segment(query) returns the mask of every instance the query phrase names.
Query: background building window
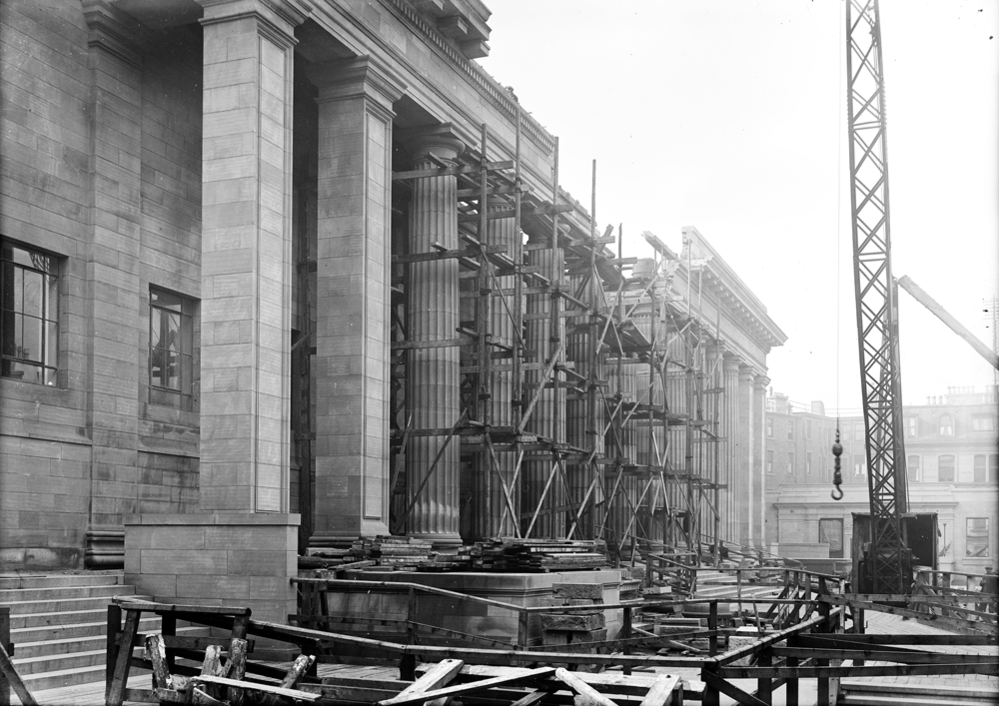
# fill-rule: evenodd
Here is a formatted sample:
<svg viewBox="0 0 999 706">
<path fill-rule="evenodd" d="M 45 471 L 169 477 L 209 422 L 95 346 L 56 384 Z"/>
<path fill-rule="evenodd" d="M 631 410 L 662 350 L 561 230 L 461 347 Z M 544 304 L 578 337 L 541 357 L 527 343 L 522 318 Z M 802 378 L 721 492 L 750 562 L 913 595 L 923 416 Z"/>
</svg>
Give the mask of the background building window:
<svg viewBox="0 0 999 706">
<path fill-rule="evenodd" d="M 812 436 L 812 420 L 808 419 L 810 420 L 806 420 L 806 438 L 811 440 Z"/>
<path fill-rule="evenodd" d="M 987 478 L 987 458 L 985 454 L 974 455 L 973 468 L 973 483 L 985 483 Z"/>
<path fill-rule="evenodd" d="M 193 300 L 173 293 L 150 288 L 150 358 L 149 369 L 150 403 L 175 406 L 188 410 L 192 408 L 193 366 Z"/>
<path fill-rule="evenodd" d="M 916 455 L 908 455 L 906 463 L 908 481 L 917 482 L 921 481 L 921 471 L 920 456 Z"/>
<path fill-rule="evenodd" d="M 818 542 L 828 544 L 830 558 L 843 558 L 843 518 L 821 518 L 818 525 L 819 533 Z"/>
<path fill-rule="evenodd" d="M 788 452 L 787 457 L 787 472 L 790 476 L 794 474 L 794 452 Z"/>
<path fill-rule="evenodd" d="M 853 441 L 864 441 L 864 427 L 863 423 L 858 422 L 853 424 Z"/>
<path fill-rule="evenodd" d="M 917 437 L 919 428 L 919 421 L 918 417 L 910 417 L 905 420 L 906 436 L 911 437 Z"/>
<path fill-rule="evenodd" d="M 987 483 L 999 483 L 999 454 L 991 454 L 988 458 L 988 466 Z"/>
<path fill-rule="evenodd" d="M 989 557 L 989 518 L 967 518 L 966 545 L 966 556 L 971 557 Z"/>
<path fill-rule="evenodd" d="M 944 414 L 939 417 L 938 426 L 939 436 L 954 436 L 954 431 L 953 420 L 950 414 Z"/>
<path fill-rule="evenodd" d="M 787 438 L 790 440 L 794 439 L 794 424 L 793 420 L 788 420 L 787 434 Z"/>
<path fill-rule="evenodd" d="M 806 460 L 805 471 L 806 475 L 812 474 L 812 452 L 806 452 Z"/>
<path fill-rule="evenodd" d="M 773 438 L 773 431 L 774 427 L 773 422 L 773 417 L 766 417 L 766 434 L 768 438 Z"/>
<path fill-rule="evenodd" d="M 28 382 L 49 385 L 56 385 L 58 342 L 58 263 L 55 257 L 4 241 L 0 245 L 0 360 L 0 375 Z"/>
<path fill-rule="evenodd" d="M 774 452 L 771 450 L 767 450 L 766 455 L 766 471 L 769 475 L 774 473 Z"/>
<path fill-rule="evenodd" d="M 865 476 L 867 468 L 866 463 L 866 457 L 862 454 L 854 454 L 853 456 L 854 476 Z"/>
<path fill-rule="evenodd" d="M 938 461 L 938 482 L 954 482 L 956 473 L 956 469 L 955 456 L 951 455 L 940 455 Z"/>
<path fill-rule="evenodd" d="M 972 416 L 972 431 L 995 431 L 996 427 L 996 421 L 994 417 L 990 415 L 977 414 Z"/>
</svg>

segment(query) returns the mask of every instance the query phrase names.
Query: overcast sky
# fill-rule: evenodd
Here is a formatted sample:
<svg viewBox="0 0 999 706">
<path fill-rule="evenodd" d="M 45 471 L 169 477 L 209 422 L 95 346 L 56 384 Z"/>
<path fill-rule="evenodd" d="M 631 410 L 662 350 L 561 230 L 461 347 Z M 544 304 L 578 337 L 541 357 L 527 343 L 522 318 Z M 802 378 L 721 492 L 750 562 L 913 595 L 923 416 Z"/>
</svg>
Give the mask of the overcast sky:
<svg viewBox="0 0 999 706">
<path fill-rule="evenodd" d="M 626 255 L 650 255 L 639 235 L 648 229 L 679 251 L 681 226 L 695 225 L 764 304 L 789 341 L 769 356 L 771 387 L 797 401 L 823 400 L 829 409 L 859 410 L 861 402 L 853 287 L 846 129 L 844 4 L 836 0 L 486 0 L 492 12 L 491 56 L 479 61 L 498 81 L 513 88 L 523 107 L 560 139 L 560 181 L 582 204 L 590 205 L 591 161 L 597 160 L 597 219 L 600 225 L 623 223 Z M 991 344 L 991 300 L 999 291 L 999 0 L 881 0 L 887 106 L 893 267 L 896 277 L 906 273 L 982 339 Z M 903 291 L 900 316 L 904 402 L 920 404 L 952 387 L 993 384 L 993 368 Z"/>
</svg>

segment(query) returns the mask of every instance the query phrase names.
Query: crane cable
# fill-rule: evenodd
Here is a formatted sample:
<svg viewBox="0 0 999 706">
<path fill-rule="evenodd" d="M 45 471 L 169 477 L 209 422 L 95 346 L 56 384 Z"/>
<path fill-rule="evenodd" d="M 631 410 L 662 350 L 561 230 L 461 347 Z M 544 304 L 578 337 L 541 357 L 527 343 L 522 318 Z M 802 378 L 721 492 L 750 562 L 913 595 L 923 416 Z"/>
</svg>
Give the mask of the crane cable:
<svg viewBox="0 0 999 706">
<path fill-rule="evenodd" d="M 836 405 L 837 415 L 835 441 L 831 449 L 834 459 L 833 489 L 830 495 L 835 502 L 843 499 L 841 465 L 841 457 L 843 450 L 840 437 L 840 334 L 841 315 L 840 308 L 841 286 L 841 259 L 842 173 L 842 148 L 843 134 L 842 125 L 843 111 L 839 109 L 837 125 L 837 180 L 836 231 L 834 239 L 836 251 Z M 843 54 L 845 22 L 845 17 L 839 22 L 838 61 L 838 70 L 839 82 L 837 88 L 840 99 L 843 95 L 844 61 Z"/>
</svg>

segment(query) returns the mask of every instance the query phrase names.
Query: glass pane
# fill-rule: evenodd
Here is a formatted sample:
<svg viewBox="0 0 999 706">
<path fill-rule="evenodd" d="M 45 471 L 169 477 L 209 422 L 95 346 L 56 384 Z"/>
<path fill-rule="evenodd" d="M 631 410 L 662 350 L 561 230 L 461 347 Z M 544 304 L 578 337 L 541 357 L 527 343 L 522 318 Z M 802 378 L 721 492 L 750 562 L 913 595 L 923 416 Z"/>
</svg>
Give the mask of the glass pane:
<svg viewBox="0 0 999 706">
<path fill-rule="evenodd" d="M 24 281 L 24 288 L 22 310 L 25 314 L 40 317 L 43 311 L 42 300 L 43 282 L 42 275 L 36 272 L 25 270 L 23 271 Z"/>
<path fill-rule="evenodd" d="M 172 310 L 173 311 L 180 312 L 182 308 L 182 300 L 179 296 L 169 293 L 156 290 L 151 290 L 150 295 L 151 300 L 156 306 Z"/>
<path fill-rule="evenodd" d="M 154 307 L 151 307 L 150 312 L 150 330 L 151 334 L 150 341 L 150 347 L 155 348 L 160 345 L 161 335 L 160 329 L 161 327 L 161 317 L 160 310 Z"/>
<path fill-rule="evenodd" d="M 15 266 L 13 274 L 14 276 L 13 294 L 14 298 L 14 302 L 11 308 L 15 311 L 23 312 L 23 292 L 24 270 Z"/>
<path fill-rule="evenodd" d="M 166 338 L 163 345 L 169 348 L 170 352 L 177 352 L 179 349 L 179 343 L 178 339 L 180 330 L 180 315 L 172 312 L 164 312 L 166 330 L 164 334 Z"/>
<path fill-rule="evenodd" d="M 51 368 L 44 368 L 44 384 L 50 386 L 54 386 L 56 383 L 56 370 Z"/>
<path fill-rule="evenodd" d="M 42 325 L 39 319 L 29 316 L 22 317 L 23 327 L 22 348 L 20 357 L 27 360 L 38 361 L 42 359 L 43 352 L 42 341 Z"/>
<path fill-rule="evenodd" d="M 11 372 L 10 377 L 21 380 L 26 382 L 39 383 L 43 381 L 42 369 L 38 366 L 17 362 L 13 362 L 11 366 Z"/>
<path fill-rule="evenodd" d="M 45 276 L 45 284 L 47 288 L 47 294 L 45 302 L 45 309 L 44 314 L 45 318 L 51 321 L 56 321 L 58 318 L 58 278 L 54 276 Z"/>
<path fill-rule="evenodd" d="M 46 356 L 44 361 L 47 365 L 56 366 L 58 355 L 58 327 L 57 323 L 49 321 L 46 325 Z"/>
</svg>

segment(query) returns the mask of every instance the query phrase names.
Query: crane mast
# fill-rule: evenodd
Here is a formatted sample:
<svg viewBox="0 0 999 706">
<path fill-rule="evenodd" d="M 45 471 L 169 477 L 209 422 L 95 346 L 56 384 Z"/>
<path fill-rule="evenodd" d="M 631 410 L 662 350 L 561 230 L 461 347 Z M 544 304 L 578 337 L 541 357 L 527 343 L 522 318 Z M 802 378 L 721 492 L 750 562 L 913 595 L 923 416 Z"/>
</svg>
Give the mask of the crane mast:
<svg viewBox="0 0 999 706">
<path fill-rule="evenodd" d="M 871 513 L 871 541 L 866 560 L 872 593 L 906 594 L 911 581 L 908 554 L 903 541 L 901 516 L 907 509 L 897 326 L 897 296 L 891 273 L 889 197 L 884 84 L 878 0 L 849 0 L 846 5 L 849 145 L 854 276 L 866 447 L 867 474 Z"/>
</svg>

